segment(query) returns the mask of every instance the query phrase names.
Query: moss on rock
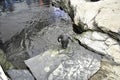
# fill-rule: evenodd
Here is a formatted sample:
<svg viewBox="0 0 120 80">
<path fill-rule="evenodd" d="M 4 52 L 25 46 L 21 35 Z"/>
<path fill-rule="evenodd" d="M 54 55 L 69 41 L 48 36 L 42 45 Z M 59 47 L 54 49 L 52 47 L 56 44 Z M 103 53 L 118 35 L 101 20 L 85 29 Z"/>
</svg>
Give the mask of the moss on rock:
<svg viewBox="0 0 120 80">
<path fill-rule="evenodd" d="M 0 64 L 3 68 L 5 71 L 9 69 L 11 69 L 15 67 L 7 60 L 6 56 L 2 50 L 0 48 Z"/>
</svg>

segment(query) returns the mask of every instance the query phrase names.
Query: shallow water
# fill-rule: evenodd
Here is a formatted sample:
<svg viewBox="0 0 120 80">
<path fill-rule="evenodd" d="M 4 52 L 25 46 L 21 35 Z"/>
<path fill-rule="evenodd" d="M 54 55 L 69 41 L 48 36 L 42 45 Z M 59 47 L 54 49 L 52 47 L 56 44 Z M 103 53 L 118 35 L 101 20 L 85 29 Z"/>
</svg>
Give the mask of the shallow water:
<svg viewBox="0 0 120 80">
<path fill-rule="evenodd" d="M 47 22 L 44 19 L 48 19 L 50 20 L 48 20 L 50 24 L 55 22 L 58 26 L 59 24 L 60 18 L 65 19 L 69 18 L 67 17 L 69 16 L 58 8 L 53 7 L 51 6 L 49 1 L 47 0 L 40 0 L 40 2 L 32 2 L 30 6 L 27 5 L 25 1 L 20 3 L 15 3 L 14 6 L 15 8 L 13 12 L 9 12 L 9 11 L 2 13 L 2 15 L 0 17 L 0 33 L 1 33 L 0 35 L 3 42 L 10 40 L 12 36 L 13 37 L 15 35 L 20 33 L 23 29 L 28 27 L 30 26 L 32 22 L 31 20 L 35 19 L 36 18 L 40 18 L 36 16 L 42 16 L 40 20 L 42 20 L 42 18 L 45 24 Z M 48 17 L 48 18 L 44 18 L 44 17 Z M 49 19 L 50 17 L 51 19 Z M 49 14 L 49 17 L 48 16 Z"/>
</svg>

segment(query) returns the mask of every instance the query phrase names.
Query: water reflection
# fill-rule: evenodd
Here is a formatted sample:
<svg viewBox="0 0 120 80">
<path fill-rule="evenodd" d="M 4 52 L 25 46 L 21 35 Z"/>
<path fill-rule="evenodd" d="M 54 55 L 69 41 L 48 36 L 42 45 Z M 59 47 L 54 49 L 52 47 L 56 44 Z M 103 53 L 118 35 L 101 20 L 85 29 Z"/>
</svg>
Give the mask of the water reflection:
<svg viewBox="0 0 120 80">
<path fill-rule="evenodd" d="M 25 8 L 27 6 L 24 5 L 20 5 L 22 3 L 27 4 L 28 9 L 29 7 L 31 10 L 31 7 L 38 6 L 42 6 L 47 5 L 45 6 L 50 6 L 50 0 L 0 0 L 0 13 L 3 12 L 14 12 L 12 11 L 16 10 L 16 6 L 18 6 L 18 4 L 20 8 L 24 8 L 23 7 Z M 18 9 L 18 8 L 17 7 L 17 9 Z"/>
<path fill-rule="evenodd" d="M 68 14 L 64 12 L 64 11 L 59 8 L 53 6 L 52 8 L 53 8 L 54 21 L 56 22 L 56 26 L 57 24 L 58 26 L 61 21 L 62 19 L 62 21 L 66 21 L 70 19 L 69 18 Z"/>
<path fill-rule="evenodd" d="M 3 13 L 8 13 L 13 12 L 10 14 L 13 14 L 15 12 L 20 12 L 21 11 L 30 9 L 30 10 L 35 8 L 35 7 L 39 8 L 40 7 L 46 6 L 52 8 L 51 14 L 52 12 L 53 14 L 53 18 L 55 22 L 59 22 L 61 18 L 62 19 L 67 19 L 68 17 L 68 15 L 63 11 L 58 8 L 54 7 L 50 4 L 50 0 L 3 0 L 0 5 L 3 7 L 0 7 L 1 11 L 0 13 L 5 14 Z M 9 4 L 10 10 L 8 10 L 6 4 L 7 6 L 9 1 Z"/>
</svg>

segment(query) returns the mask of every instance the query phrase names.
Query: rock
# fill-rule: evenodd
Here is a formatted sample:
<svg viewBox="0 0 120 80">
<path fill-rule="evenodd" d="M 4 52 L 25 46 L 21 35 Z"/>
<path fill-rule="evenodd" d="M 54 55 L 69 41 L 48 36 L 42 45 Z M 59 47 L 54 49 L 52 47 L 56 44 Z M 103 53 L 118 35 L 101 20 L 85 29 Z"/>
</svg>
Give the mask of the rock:
<svg viewBox="0 0 120 80">
<path fill-rule="evenodd" d="M 92 80 L 119 80 L 120 79 L 120 75 L 119 70 L 120 72 L 120 66 L 119 66 L 112 64 L 109 63 L 105 61 L 102 61 L 101 63 L 101 67 L 99 71 L 89 79 Z"/>
<path fill-rule="evenodd" d="M 36 80 L 34 78 L 28 70 L 20 70 L 10 69 L 12 70 L 8 70 L 7 72 L 9 76 L 12 80 Z"/>
<path fill-rule="evenodd" d="M 10 63 L 12 62 L 8 61 L 6 56 L 4 52 L 0 49 L 0 64 L 3 68 L 5 70 L 11 69 L 15 67 Z"/>
<path fill-rule="evenodd" d="M 92 58 L 93 59 L 87 58 L 89 59 L 84 58 L 86 59 L 78 59 L 74 60 L 74 59 L 67 60 L 61 63 L 55 71 L 53 71 L 52 75 L 51 73 L 48 79 L 49 80 L 88 80 L 90 77 L 91 76 L 98 70 L 99 70 L 100 62 L 97 61 L 99 60 Z"/>
<path fill-rule="evenodd" d="M 108 57 L 109 59 L 113 59 L 113 61 L 119 64 L 120 64 L 120 58 L 119 60 L 120 54 L 120 49 L 119 51 L 120 47 L 118 42 L 107 35 L 103 33 L 94 31 L 88 31 L 86 32 L 82 33 L 84 34 L 79 35 L 78 34 L 76 38 L 80 41 L 82 45 L 86 46 L 90 49 L 92 49 L 92 50 L 101 54 Z"/>
<path fill-rule="evenodd" d="M 100 8 L 101 3 L 102 1 L 97 2 L 95 3 L 87 2 L 84 0 L 79 0 L 81 1 L 77 0 L 74 1 L 70 0 L 65 1 L 67 0 L 52 0 L 53 3 L 57 5 L 59 6 L 57 7 L 62 7 L 63 9 L 64 10 L 70 15 L 74 23 L 74 24 L 78 25 L 78 26 L 78 27 L 82 27 L 81 28 L 85 30 L 90 29 L 96 29 L 93 25 L 93 21 L 95 16 L 97 15 Z M 82 25 L 80 26 L 79 25 L 79 24 Z M 91 8 L 92 6 L 92 10 Z"/>
<path fill-rule="evenodd" d="M 105 7 L 101 9 L 99 14 L 96 16 L 95 21 L 95 22 L 99 28 L 106 32 L 112 31 L 111 32 L 119 33 L 120 27 L 119 26 L 120 18 L 119 20 L 120 14 L 119 16 L 120 10 L 119 11 L 120 7 L 120 1 L 116 0 L 112 0 L 110 1 L 106 0 L 104 1 L 105 3 L 101 6 L 103 7 Z"/>
<path fill-rule="evenodd" d="M 0 64 L 0 80 L 8 80 L 8 79 L 3 70 Z"/>
<path fill-rule="evenodd" d="M 96 2 L 92 2 L 92 0 L 91 1 L 90 3 L 90 1 L 82 0 L 78 1 L 80 0 L 66 0 L 68 1 L 64 0 L 52 0 L 52 2 L 56 5 L 58 6 L 56 7 L 62 7 L 62 9 L 68 13 L 71 17 L 73 21 L 73 23 L 77 25 L 77 28 L 78 26 L 80 30 L 82 29 L 83 31 L 90 30 L 101 30 L 106 33 L 110 35 L 111 35 L 111 37 L 115 38 L 115 39 L 120 41 L 120 35 L 119 30 L 120 32 L 119 28 L 120 29 L 119 25 L 120 21 L 119 19 L 120 15 L 119 16 L 120 10 L 119 12 L 120 6 L 120 1 L 116 0 L 110 0 L 112 1 L 106 0 L 99 0 Z M 92 10 L 91 8 L 92 6 Z"/>
<path fill-rule="evenodd" d="M 26 64 L 29 68 L 37 80 L 47 80 L 48 77 L 52 71 L 54 71 L 55 68 L 59 65 L 62 60 L 64 60 L 63 56 L 64 57 L 64 56 L 65 55 L 61 56 L 58 55 L 58 51 L 54 50 L 50 50 L 46 51 L 43 55 L 39 55 L 30 59 L 25 61 Z M 67 58 L 66 56 L 65 58 Z"/>
<path fill-rule="evenodd" d="M 88 49 L 97 53 L 103 56 L 106 56 L 107 58 L 107 62 L 102 62 L 101 67 L 101 69 L 90 79 L 93 80 L 119 80 L 119 66 L 115 66 L 118 64 L 120 64 L 120 44 L 119 46 L 120 38 L 120 18 L 119 20 L 120 14 L 120 1 L 116 0 L 99 0 L 95 2 L 91 2 L 96 0 L 66 0 L 52 0 L 56 7 L 57 4 L 57 7 L 62 7 L 62 9 L 68 13 L 71 17 L 75 26 L 73 26 L 78 28 L 75 28 L 79 30 L 76 30 L 83 34 L 81 34 L 77 35 L 76 39 L 78 40 L 80 44 Z M 114 64 L 109 64 L 108 61 L 112 62 Z M 107 64 L 104 64 L 105 63 Z"/>
<path fill-rule="evenodd" d="M 57 48 L 59 49 L 54 48 L 43 53 L 41 54 L 43 55 L 39 55 L 25 61 L 26 64 L 30 69 L 33 74 L 36 78 L 38 80 L 74 80 L 74 79 L 78 80 L 82 79 L 86 80 L 95 73 L 99 70 L 101 57 L 100 56 L 89 51 L 82 47 L 80 47 L 78 43 L 70 43 L 67 49 L 63 50 L 65 49 L 60 49 L 60 47 Z"/>
</svg>

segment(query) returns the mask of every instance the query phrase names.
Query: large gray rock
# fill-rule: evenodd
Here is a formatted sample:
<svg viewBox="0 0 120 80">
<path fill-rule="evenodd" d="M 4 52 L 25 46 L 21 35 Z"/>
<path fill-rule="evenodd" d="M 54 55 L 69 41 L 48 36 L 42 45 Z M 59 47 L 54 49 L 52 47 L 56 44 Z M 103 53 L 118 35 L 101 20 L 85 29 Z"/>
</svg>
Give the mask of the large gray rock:
<svg viewBox="0 0 120 80">
<path fill-rule="evenodd" d="M 78 43 L 70 43 L 67 49 L 63 50 L 65 49 L 60 49 L 60 47 L 57 48 L 57 47 L 47 51 L 43 53 L 41 54 L 43 55 L 39 55 L 25 61 L 26 64 L 30 69 L 33 74 L 36 78 L 38 80 L 75 80 L 73 79 L 78 80 L 82 79 L 86 80 L 95 73 L 99 70 L 100 66 L 100 62 L 101 58 L 100 56 L 89 51 L 82 47 L 80 47 Z"/>
<path fill-rule="evenodd" d="M 10 69 L 12 70 L 8 70 L 7 72 L 9 76 L 12 80 L 36 80 L 34 78 L 28 70 L 20 70 Z"/>
<path fill-rule="evenodd" d="M 30 59 L 24 62 L 26 63 L 26 64 L 30 69 L 33 74 L 37 80 L 47 80 L 47 79 L 50 74 L 50 73 L 54 71 L 54 69 L 58 68 L 57 67 L 63 59 L 64 55 L 63 56 L 59 56 L 58 53 L 58 51 L 54 50 L 50 50 L 46 51 L 43 55 L 39 55 Z M 67 58 L 66 56 L 65 58 Z"/>
</svg>

